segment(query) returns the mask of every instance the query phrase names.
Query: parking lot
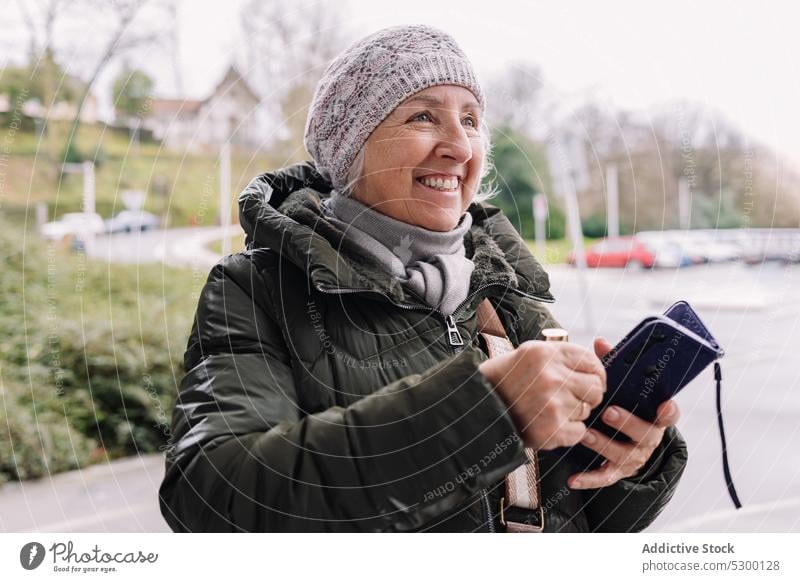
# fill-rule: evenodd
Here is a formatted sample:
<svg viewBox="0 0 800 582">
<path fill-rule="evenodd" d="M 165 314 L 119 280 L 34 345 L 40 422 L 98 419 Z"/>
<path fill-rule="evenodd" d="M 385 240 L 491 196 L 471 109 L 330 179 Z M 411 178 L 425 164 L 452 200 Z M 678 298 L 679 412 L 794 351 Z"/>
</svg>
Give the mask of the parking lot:
<svg viewBox="0 0 800 582">
<path fill-rule="evenodd" d="M 800 267 L 769 262 L 753 266 L 738 264 L 704 265 L 683 269 L 646 271 L 618 269 L 595 269 L 586 274 L 587 302 L 581 296 L 578 272 L 568 267 L 550 269 L 553 290 L 558 302 L 551 308 L 574 341 L 589 346 L 594 335 L 604 335 L 614 344 L 645 315 L 657 314 L 681 298 L 689 301 L 727 352 L 722 361 L 722 397 L 730 463 L 734 481 L 744 507 L 736 512 L 728 496 L 723 477 L 715 407 L 715 387 L 712 369 L 707 369 L 676 397 L 683 414 L 678 426 L 689 443 L 690 462 L 675 496 L 651 531 L 734 531 L 773 532 L 800 531 L 800 470 L 797 451 L 800 446 L 800 387 L 793 363 L 800 311 Z M 589 312 L 593 321 L 591 328 L 586 321 Z"/>
<path fill-rule="evenodd" d="M 681 268 L 707 264 L 738 262 L 750 265 L 772 262 L 786 265 L 800 263 L 800 229 L 715 229 L 642 231 L 633 235 L 600 239 L 592 243 L 585 249 L 583 259 L 573 252 L 566 258 L 570 265 L 583 264 L 593 267 L 658 268 Z"/>
</svg>

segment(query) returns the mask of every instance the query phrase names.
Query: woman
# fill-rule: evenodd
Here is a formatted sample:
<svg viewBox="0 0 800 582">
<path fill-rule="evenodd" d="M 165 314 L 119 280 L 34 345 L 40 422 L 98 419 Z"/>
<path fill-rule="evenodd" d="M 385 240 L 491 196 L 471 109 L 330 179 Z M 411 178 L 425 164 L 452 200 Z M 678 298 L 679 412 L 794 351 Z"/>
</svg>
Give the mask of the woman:
<svg viewBox="0 0 800 582">
<path fill-rule="evenodd" d="M 605 374 L 599 359 L 611 346 L 597 339 L 594 352 L 573 344 L 535 341 L 543 328 L 558 326 L 544 304 L 553 301 L 547 276 L 501 211 L 483 203 L 479 188 L 487 167 L 488 145 L 483 92 L 465 55 L 447 34 L 425 25 L 385 28 L 355 44 L 331 63 L 319 84 L 308 117 L 304 142 L 314 161 L 255 178 L 240 197 L 240 220 L 247 234 L 248 251 L 224 258 L 212 271 L 202 293 L 185 357 L 185 374 L 173 416 L 173 440 L 160 493 L 163 516 L 175 531 L 504 531 L 498 517 L 504 476 L 526 463 L 525 446 L 539 450 L 545 531 L 639 531 L 652 522 L 672 495 L 686 462 L 686 447 L 674 427 L 678 412 L 675 403 L 664 404 L 654 425 L 621 411 L 605 421 L 631 436 L 632 444 L 616 444 L 582 424 L 605 390 Z M 515 350 L 489 359 L 478 339 L 477 307 L 486 299 L 496 308 Z M 601 469 L 577 475 L 554 449 L 581 442 L 609 459 Z"/>
</svg>

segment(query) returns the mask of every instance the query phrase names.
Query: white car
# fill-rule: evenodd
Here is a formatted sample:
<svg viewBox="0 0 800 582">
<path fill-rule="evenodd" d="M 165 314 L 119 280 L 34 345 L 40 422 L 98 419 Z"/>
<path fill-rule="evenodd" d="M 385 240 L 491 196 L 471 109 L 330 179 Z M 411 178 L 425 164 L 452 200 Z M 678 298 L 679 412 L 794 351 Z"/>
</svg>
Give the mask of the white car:
<svg viewBox="0 0 800 582">
<path fill-rule="evenodd" d="M 654 261 L 654 267 L 659 268 L 678 268 L 688 266 L 692 264 L 691 259 L 685 255 L 683 251 L 679 245 L 670 241 L 653 241 L 646 243 L 647 248 L 651 250 L 655 256 Z"/>
<path fill-rule="evenodd" d="M 661 268 L 677 268 L 689 266 L 699 261 L 694 260 L 683 246 L 676 241 L 675 236 L 675 231 L 642 231 L 635 235 L 636 239 L 642 242 L 654 255 L 654 267 Z"/>
<path fill-rule="evenodd" d="M 694 235 L 694 239 L 701 249 L 703 249 L 705 257 L 712 263 L 735 261 L 740 258 L 740 253 L 736 246 L 732 244 L 719 241 L 710 235 L 698 233 Z"/>
<path fill-rule="evenodd" d="M 160 219 L 155 215 L 144 211 L 136 210 L 123 210 L 110 219 L 106 221 L 106 233 L 143 231 L 160 228 Z"/>
<path fill-rule="evenodd" d="M 101 216 L 96 213 L 67 213 L 58 220 L 44 224 L 41 228 L 41 233 L 43 237 L 49 240 L 63 240 L 69 238 L 80 238 L 87 235 L 94 234 L 102 234 L 105 230 L 105 224 Z"/>
</svg>

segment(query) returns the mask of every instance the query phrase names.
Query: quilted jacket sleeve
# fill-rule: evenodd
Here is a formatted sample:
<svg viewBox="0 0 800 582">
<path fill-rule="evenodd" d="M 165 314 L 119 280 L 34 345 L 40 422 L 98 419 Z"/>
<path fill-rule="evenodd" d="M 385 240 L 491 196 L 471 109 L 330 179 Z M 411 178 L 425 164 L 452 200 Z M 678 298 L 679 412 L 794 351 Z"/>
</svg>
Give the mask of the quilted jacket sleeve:
<svg viewBox="0 0 800 582">
<path fill-rule="evenodd" d="M 687 444 L 674 426 L 666 430 L 661 443 L 637 477 L 623 479 L 608 487 L 591 491 L 587 496 L 587 517 L 592 530 L 602 532 L 638 532 L 646 528 L 658 517 L 674 494 L 679 480 L 685 469 L 688 458 Z"/>
<path fill-rule="evenodd" d="M 185 371 L 172 420 L 172 435 L 160 497 L 161 512 L 174 531 L 403 531 L 419 527 L 526 461 L 521 442 L 501 400 L 477 369 L 482 357 L 470 348 L 420 374 L 412 374 L 383 387 L 347 408 L 333 407 L 317 414 L 304 415 L 298 406 L 288 353 L 265 293 L 252 293 L 257 275 L 245 254 L 229 257 L 213 269 L 202 292 L 185 359 Z M 500 442 L 512 442 L 486 466 L 480 465 L 486 454 Z"/>
</svg>

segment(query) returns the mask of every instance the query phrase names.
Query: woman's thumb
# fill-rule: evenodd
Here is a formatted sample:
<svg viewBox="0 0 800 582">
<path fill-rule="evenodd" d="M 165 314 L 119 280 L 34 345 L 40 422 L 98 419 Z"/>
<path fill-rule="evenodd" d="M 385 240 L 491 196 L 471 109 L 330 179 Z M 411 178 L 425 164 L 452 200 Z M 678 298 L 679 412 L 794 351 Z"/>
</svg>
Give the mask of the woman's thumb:
<svg viewBox="0 0 800 582">
<path fill-rule="evenodd" d="M 599 336 L 594 339 L 594 349 L 597 356 L 601 358 L 607 354 L 612 348 L 610 343 L 605 337 Z"/>
</svg>

